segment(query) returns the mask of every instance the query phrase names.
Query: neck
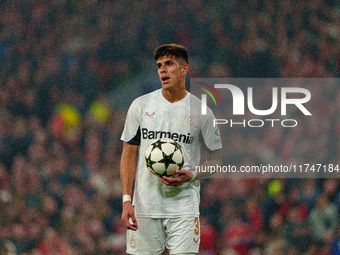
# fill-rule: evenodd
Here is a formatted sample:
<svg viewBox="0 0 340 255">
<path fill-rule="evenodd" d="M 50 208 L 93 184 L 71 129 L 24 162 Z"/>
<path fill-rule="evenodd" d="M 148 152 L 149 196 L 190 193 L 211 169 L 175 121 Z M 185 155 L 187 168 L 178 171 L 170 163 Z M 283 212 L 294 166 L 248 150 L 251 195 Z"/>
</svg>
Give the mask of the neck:
<svg viewBox="0 0 340 255">
<path fill-rule="evenodd" d="M 165 99 L 171 103 L 174 103 L 181 100 L 187 95 L 187 90 L 186 92 L 185 88 L 182 88 L 178 89 L 170 90 L 162 89 L 162 94 Z"/>
</svg>

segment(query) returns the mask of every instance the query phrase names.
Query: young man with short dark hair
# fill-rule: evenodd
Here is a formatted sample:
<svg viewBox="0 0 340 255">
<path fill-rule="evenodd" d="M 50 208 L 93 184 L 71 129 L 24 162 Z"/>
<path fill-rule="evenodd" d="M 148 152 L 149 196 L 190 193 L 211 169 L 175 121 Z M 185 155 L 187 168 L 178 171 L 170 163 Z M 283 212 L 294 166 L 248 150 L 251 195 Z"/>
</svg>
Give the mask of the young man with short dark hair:
<svg viewBox="0 0 340 255">
<path fill-rule="evenodd" d="M 199 175 L 194 171 L 194 167 L 200 164 L 200 144 L 204 143 L 209 152 L 205 165 L 215 165 L 221 163 L 221 144 L 216 127 L 211 124 L 214 117 L 210 109 L 207 115 L 202 115 L 197 110 L 200 105 L 199 99 L 185 90 L 185 78 L 189 69 L 189 55 L 187 50 L 184 46 L 176 44 L 166 44 L 155 49 L 154 56 L 162 88 L 134 100 L 129 109 L 123 133 L 121 138 L 124 142 L 121 163 L 121 179 L 123 194 L 123 205 L 122 220 L 128 230 L 127 235 L 127 254 L 161 254 L 167 248 L 170 254 L 198 254 L 200 239 L 199 210 L 200 191 Z M 188 137 L 188 139 L 176 140 L 182 147 L 186 159 L 182 170 L 176 170 L 175 177 L 158 177 L 150 173 L 145 164 L 145 150 L 152 142 L 160 138 L 164 133 L 171 137 L 166 138 Z M 135 186 L 132 206 L 131 200 L 132 187 L 135 180 Z M 136 163 L 137 152 L 139 156 Z"/>
</svg>

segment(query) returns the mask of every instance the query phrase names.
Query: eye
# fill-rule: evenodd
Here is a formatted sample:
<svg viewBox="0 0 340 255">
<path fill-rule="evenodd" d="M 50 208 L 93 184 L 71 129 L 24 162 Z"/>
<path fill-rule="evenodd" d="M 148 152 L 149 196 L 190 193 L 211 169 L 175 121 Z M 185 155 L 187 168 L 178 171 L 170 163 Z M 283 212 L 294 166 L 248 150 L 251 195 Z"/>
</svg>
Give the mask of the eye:
<svg viewBox="0 0 340 255">
<path fill-rule="evenodd" d="M 170 61 L 166 61 L 164 64 L 168 66 L 172 66 L 173 64 L 173 62 L 169 60 Z"/>
</svg>

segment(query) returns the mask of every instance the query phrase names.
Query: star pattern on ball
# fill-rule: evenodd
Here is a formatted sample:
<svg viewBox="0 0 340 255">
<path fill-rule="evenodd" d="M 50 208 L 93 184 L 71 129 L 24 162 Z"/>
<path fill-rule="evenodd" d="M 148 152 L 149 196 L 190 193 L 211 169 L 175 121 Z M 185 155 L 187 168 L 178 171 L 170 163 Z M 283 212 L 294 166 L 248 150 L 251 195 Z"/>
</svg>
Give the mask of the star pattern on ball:
<svg viewBox="0 0 340 255">
<path fill-rule="evenodd" d="M 158 140 L 157 141 L 153 143 L 153 147 L 152 149 L 153 151 L 156 147 L 157 148 L 161 149 L 161 145 L 167 143 L 166 141 Z"/>
<path fill-rule="evenodd" d="M 153 166 L 151 165 L 155 163 L 155 162 L 151 160 L 151 154 L 149 154 L 146 158 L 145 156 L 146 163 L 148 167 Z"/>
<path fill-rule="evenodd" d="M 171 144 L 175 146 L 175 150 L 181 150 L 182 152 L 181 147 L 177 142 L 170 142 Z"/>
<path fill-rule="evenodd" d="M 150 144 L 146 150 L 145 158 L 146 166 L 150 172 L 158 176 L 170 176 L 174 174 L 174 168 L 181 169 L 184 163 L 184 155 L 181 146 L 177 142 L 172 139 L 166 138 L 162 138 Z"/>
<path fill-rule="evenodd" d="M 163 156 L 163 158 L 157 162 L 162 163 L 164 163 L 165 167 L 166 170 L 172 162 L 172 159 L 173 153 L 169 154 L 171 155 L 166 155 L 164 152 L 162 152 Z"/>
</svg>

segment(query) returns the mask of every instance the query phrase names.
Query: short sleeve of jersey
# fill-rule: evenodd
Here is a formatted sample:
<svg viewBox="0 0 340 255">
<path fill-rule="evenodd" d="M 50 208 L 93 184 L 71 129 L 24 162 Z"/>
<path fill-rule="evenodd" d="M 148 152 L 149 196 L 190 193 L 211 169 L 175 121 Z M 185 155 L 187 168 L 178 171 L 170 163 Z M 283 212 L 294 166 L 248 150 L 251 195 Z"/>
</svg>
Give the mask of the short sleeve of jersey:
<svg viewBox="0 0 340 255">
<path fill-rule="evenodd" d="M 140 124 L 141 108 L 137 101 L 135 100 L 131 105 L 128 111 L 127 115 L 123 132 L 121 138 L 121 140 L 134 145 L 139 145 L 140 143 Z"/>
<path fill-rule="evenodd" d="M 202 120 L 201 134 L 202 134 L 204 141 L 205 145 L 209 150 L 213 151 L 222 148 L 222 144 L 219 130 L 217 126 L 214 127 L 213 122 L 215 118 L 214 115 L 210 109 L 208 107 L 208 113 Z"/>
</svg>

